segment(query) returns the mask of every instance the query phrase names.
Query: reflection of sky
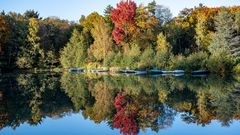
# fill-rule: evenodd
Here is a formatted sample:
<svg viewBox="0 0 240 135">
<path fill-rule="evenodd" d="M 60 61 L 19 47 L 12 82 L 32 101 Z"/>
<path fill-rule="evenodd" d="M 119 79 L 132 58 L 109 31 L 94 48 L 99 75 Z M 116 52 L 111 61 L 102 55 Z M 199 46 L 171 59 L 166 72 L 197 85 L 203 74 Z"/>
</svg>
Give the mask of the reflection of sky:
<svg viewBox="0 0 240 135">
<path fill-rule="evenodd" d="M 0 130 L 0 135 L 68 135 L 66 134 L 73 135 L 92 135 L 90 134 L 99 135 L 113 135 L 120 134 L 118 130 L 112 130 L 107 124 L 107 123 L 96 124 L 92 121 L 88 119 L 89 120 L 85 120 L 82 115 L 78 114 L 74 114 L 69 116 L 65 116 L 64 118 L 56 119 L 47 118 L 43 121 L 41 125 L 37 126 L 29 126 L 28 124 L 24 124 L 17 128 L 15 131 L 10 128 L 6 128 L 1 131 Z M 191 124 L 189 125 L 182 121 L 180 117 L 180 115 L 177 115 L 172 127 L 164 129 L 162 129 L 157 133 L 153 132 L 149 129 L 148 129 L 144 132 L 141 131 L 140 134 L 146 134 L 175 135 L 209 135 L 207 134 L 214 135 L 239 135 L 240 131 L 240 125 L 239 121 L 234 121 L 231 125 L 230 127 L 223 127 L 220 125 L 222 124 L 217 121 L 212 121 L 211 125 L 207 125 L 204 127 L 198 126 L 195 124 Z"/>
</svg>

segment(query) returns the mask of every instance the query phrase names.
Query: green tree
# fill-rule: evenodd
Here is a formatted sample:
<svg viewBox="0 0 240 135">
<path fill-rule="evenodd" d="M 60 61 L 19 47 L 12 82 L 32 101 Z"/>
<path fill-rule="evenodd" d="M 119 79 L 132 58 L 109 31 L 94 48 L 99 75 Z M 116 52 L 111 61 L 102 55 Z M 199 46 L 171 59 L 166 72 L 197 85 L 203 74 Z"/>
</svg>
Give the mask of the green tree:
<svg viewBox="0 0 240 135">
<path fill-rule="evenodd" d="M 223 51 L 222 50 L 226 51 L 227 54 L 235 56 L 238 56 L 239 50 L 238 52 L 239 42 L 239 36 L 237 36 L 235 35 L 236 29 L 234 21 L 234 17 L 233 14 L 228 11 L 228 9 L 222 9 L 218 14 L 216 17 L 215 26 L 216 24 L 216 31 L 213 35 L 212 40 L 210 43 L 209 49 L 212 54 L 216 53 L 219 50 Z"/>
<path fill-rule="evenodd" d="M 104 18 L 108 26 L 110 26 L 111 30 L 113 29 L 114 25 L 111 20 L 110 15 L 111 17 L 111 12 L 113 8 L 111 5 L 109 5 L 105 8 L 104 13 Z"/>
<path fill-rule="evenodd" d="M 39 27 L 39 23 L 37 19 L 33 18 L 32 17 L 29 21 L 28 32 L 27 38 L 28 42 L 28 45 L 26 47 L 22 48 L 21 53 L 22 53 L 17 62 L 17 65 L 21 68 L 34 68 L 39 67 L 41 66 L 39 62 L 40 61 L 42 60 L 43 52 L 43 51 L 40 47 L 40 37 L 38 35 Z"/>
<path fill-rule="evenodd" d="M 140 69 L 150 69 L 155 67 L 154 58 L 155 54 L 154 50 L 150 47 L 148 48 L 146 48 L 140 57 L 140 61 L 138 66 L 139 66 Z"/>
<path fill-rule="evenodd" d="M 28 19 L 33 18 L 34 18 L 38 19 L 39 17 L 39 13 L 36 11 L 32 10 L 28 10 L 22 15 Z"/>
<path fill-rule="evenodd" d="M 153 15 L 155 15 L 155 8 L 157 4 L 155 0 L 151 1 L 153 2 L 148 3 L 147 8 L 149 12 Z"/>
<path fill-rule="evenodd" d="M 63 49 L 60 56 L 60 61 L 63 67 L 65 68 L 78 67 L 82 67 L 84 66 L 86 61 L 87 55 L 88 44 L 85 41 L 84 36 L 84 32 L 81 33 L 74 29 L 72 36 L 67 44 Z"/>
</svg>

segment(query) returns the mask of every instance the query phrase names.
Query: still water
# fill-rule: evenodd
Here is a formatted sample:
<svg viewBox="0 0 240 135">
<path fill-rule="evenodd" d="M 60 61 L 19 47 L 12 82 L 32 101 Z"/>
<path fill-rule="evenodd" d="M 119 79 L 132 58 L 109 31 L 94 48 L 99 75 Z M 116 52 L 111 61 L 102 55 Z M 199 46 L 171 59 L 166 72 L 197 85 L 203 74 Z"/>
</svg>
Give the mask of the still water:
<svg viewBox="0 0 240 135">
<path fill-rule="evenodd" d="M 32 73 L 25 73 L 23 74 L 4 74 L 0 76 L 0 135 L 50 135 L 54 134 L 61 135 L 72 134 L 70 135 L 91 134 L 113 135 L 120 134 L 128 135 L 143 134 L 178 135 L 205 135 L 209 134 L 224 135 L 239 135 L 240 131 L 240 77 L 236 76 L 221 77 L 213 75 L 199 77 L 199 76 L 149 76 L 115 75 L 85 74 L 77 73 L 40 73 L 36 74 Z"/>
</svg>

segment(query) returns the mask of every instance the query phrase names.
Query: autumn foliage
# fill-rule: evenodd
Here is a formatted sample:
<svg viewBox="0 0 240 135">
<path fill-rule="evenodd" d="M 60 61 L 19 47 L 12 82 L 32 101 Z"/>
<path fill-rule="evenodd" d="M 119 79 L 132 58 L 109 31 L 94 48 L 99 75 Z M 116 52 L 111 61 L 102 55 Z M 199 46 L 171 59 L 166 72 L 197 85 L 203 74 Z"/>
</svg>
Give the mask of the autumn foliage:
<svg viewBox="0 0 240 135">
<path fill-rule="evenodd" d="M 115 101 L 114 105 L 117 111 L 117 112 L 114 117 L 113 120 L 114 125 L 112 126 L 115 128 L 119 128 L 121 133 L 123 133 L 125 135 L 136 135 L 138 132 L 139 128 L 136 121 L 137 115 L 137 111 L 129 105 L 129 103 L 126 98 L 126 97 L 121 94 L 119 94 L 115 97 Z"/>
<path fill-rule="evenodd" d="M 114 30 L 112 31 L 112 35 L 116 43 L 118 44 L 123 41 L 123 40 L 128 41 L 130 37 L 129 38 L 130 34 L 128 33 L 133 33 L 135 29 L 135 23 L 134 18 L 136 14 L 136 6 L 135 2 L 127 0 L 128 1 L 122 1 L 119 3 L 118 3 L 116 8 L 112 10 L 111 15 L 111 19 L 115 26 Z"/>
</svg>

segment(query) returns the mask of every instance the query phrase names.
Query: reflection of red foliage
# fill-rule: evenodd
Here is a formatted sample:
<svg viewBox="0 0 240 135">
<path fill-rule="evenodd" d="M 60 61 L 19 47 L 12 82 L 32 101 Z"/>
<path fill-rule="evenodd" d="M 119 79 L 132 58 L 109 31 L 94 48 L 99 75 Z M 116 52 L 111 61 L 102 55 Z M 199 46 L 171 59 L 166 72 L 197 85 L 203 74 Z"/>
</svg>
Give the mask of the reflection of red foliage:
<svg viewBox="0 0 240 135">
<path fill-rule="evenodd" d="M 126 0 L 128 1 L 121 1 L 121 2 L 117 4 L 117 8 L 112 10 L 111 15 L 111 19 L 115 26 L 115 28 L 112 33 L 113 37 L 117 44 L 119 44 L 127 34 L 129 32 L 125 32 L 133 28 L 135 25 L 134 16 L 135 18 L 136 10 L 136 4 L 132 1 Z"/>
<path fill-rule="evenodd" d="M 135 121 L 137 115 L 136 110 L 131 108 L 128 103 L 124 96 L 123 96 L 120 94 L 118 94 L 115 99 L 115 103 L 114 104 L 117 111 L 117 115 L 116 113 L 113 119 L 114 124 L 113 127 L 115 128 L 119 128 L 121 133 L 123 133 L 125 135 L 135 135 L 137 134 L 139 129 L 137 124 L 136 119 Z"/>
</svg>

